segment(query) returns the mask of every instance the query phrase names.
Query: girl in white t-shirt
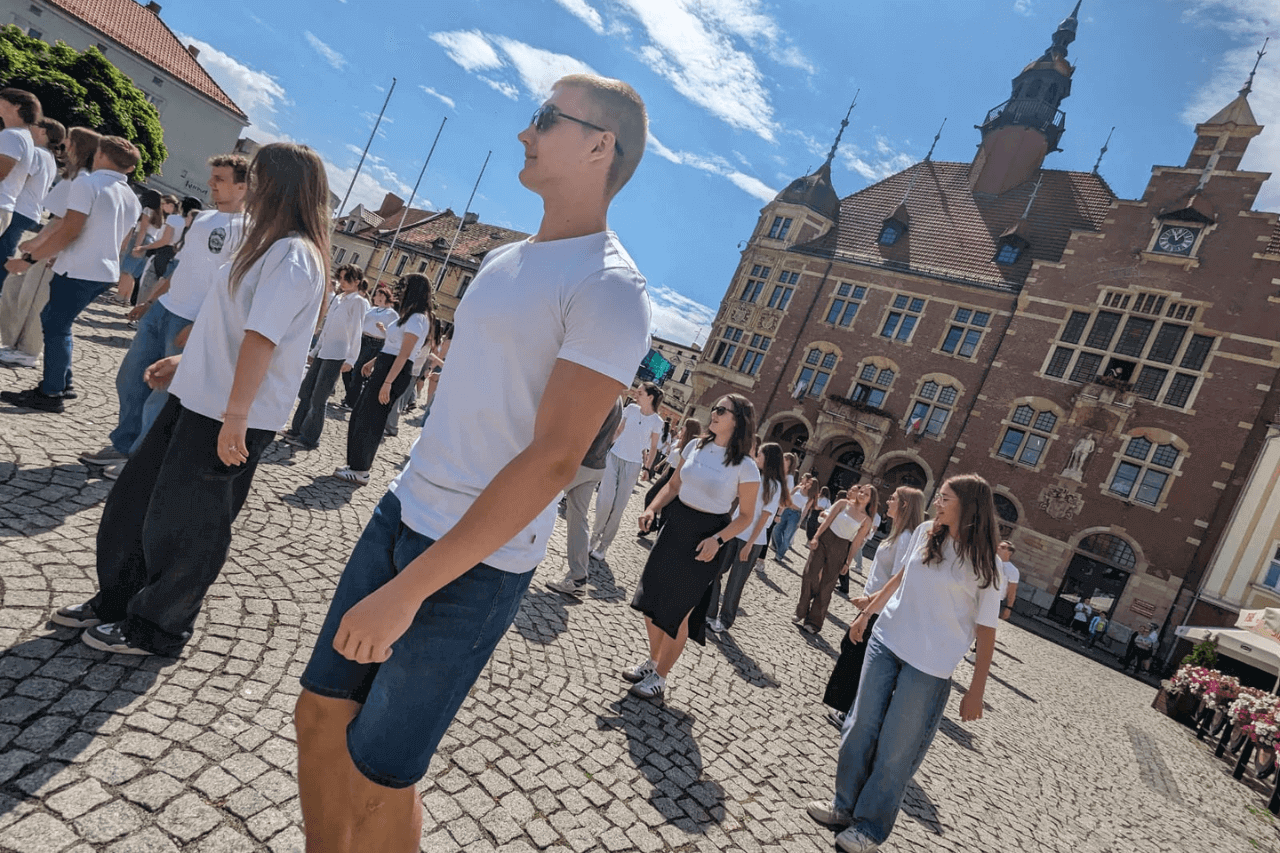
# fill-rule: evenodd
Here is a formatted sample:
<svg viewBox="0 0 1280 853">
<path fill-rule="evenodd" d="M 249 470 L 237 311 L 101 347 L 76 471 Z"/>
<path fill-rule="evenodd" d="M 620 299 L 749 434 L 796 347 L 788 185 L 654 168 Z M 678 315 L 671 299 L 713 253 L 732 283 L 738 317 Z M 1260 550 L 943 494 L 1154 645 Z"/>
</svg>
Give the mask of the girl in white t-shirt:
<svg viewBox="0 0 1280 853">
<path fill-rule="evenodd" d="M 705 619 L 709 590 L 718 570 L 717 552 L 755 521 L 760 478 L 759 468 L 749 455 L 754 429 L 754 407 L 744 396 L 733 394 L 722 397 L 712 409 L 707 434 L 683 449 L 683 460 L 672 478 L 639 517 L 640 530 L 649 530 L 658 512 L 665 510 L 666 522 L 649 555 L 631 605 L 644 614 L 650 652 L 649 659 L 622 672 L 622 677 L 633 684 L 630 693 L 662 703 L 667 676 L 690 637 L 700 644 L 705 644 Z M 729 514 L 736 498 L 740 514 L 735 518 Z"/>
<path fill-rule="evenodd" d="M 175 252 L 174 248 L 184 234 L 187 223 L 181 208 L 182 202 L 175 196 L 167 195 L 162 197 L 161 208 L 164 218 L 158 234 L 145 245 L 136 247 L 133 251 L 133 255 L 143 257 L 146 262 L 132 294 L 134 303 L 146 301 L 165 275 Z"/>
<path fill-rule="evenodd" d="M 823 627 L 832 595 L 841 572 L 846 571 L 855 554 L 863 545 L 871 532 L 873 516 L 878 505 L 878 495 L 875 487 L 865 484 L 851 488 L 849 498 L 836 501 L 808 543 L 810 554 L 803 572 L 800 596 L 793 621 L 809 634 L 817 634 Z"/>
<path fill-rule="evenodd" d="M 959 707 L 961 721 L 969 722 L 982 717 L 984 690 L 994 648 L 1003 577 L 995 552 L 999 538 L 993 496 L 988 483 L 977 475 L 959 475 L 944 482 L 934 500 L 935 518 L 914 531 L 904 568 L 881 589 L 850 628 L 850 638 L 860 639 L 871 614 L 884 610 L 868 643 L 857 699 L 845 725 L 839 753 L 834 800 L 810 803 L 808 813 L 821 824 L 844 829 L 836 841 L 842 850 L 873 850 L 890 836 L 908 783 L 926 754 L 942 718 L 955 669 L 976 633 L 979 649 L 972 679 Z"/>
<path fill-rule="evenodd" d="M 863 595 L 853 600 L 853 605 L 861 611 L 869 608 L 872 597 L 888 583 L 904 566 L 913 534 L 923 521 L 924 497 L 920 490 L 902 485 L 889 496 L 886 506 L 886 513 L 892 524 L 889 535 L 883 539 L 876 552 Z M 842 639 L 840 655 L 829 679 L 823 699 L 824 703 L 832 708 L 827 718 L 838 728 L 842 727 L 847 714 L 855 701 L 867 646 L 864 639 L 855 640 L 848 632 Z M 866 632 L 871 631 L 879 617 L 874 613 L 866 624 Z"/>
<path fill-rule="evenodd" d="M 120 262 L 121 271 L 117 286 L 119 304 L 128 304 L 137 283 L 142 277 L 149 258 L 145 253 L 145 248 L 158 239 L 163 231 L 166 215 L 175 213 L 179 201 L 173 196 L 163 196 L 154 190 L 144 188 L 138 197 L 144 207 L 132 233 L 126 240 L 125 250 Z"/>
<path fill-rule="evenodd" d="M 326 281 L 329 252 L 329 191 L 324 164 L 314 150 L 291 143 L 276 143 L 261 147 L 250 166 L 246 232 L 230 263 L 221 268 L 226 278 L 211 284 L 182 354 L 159 360 L 144 375 L 152 388 L 168 388 L 171 397 L 120 474 L 104 505 L 97 541 L 98 594 L 84 604 L 59 609 L 52 620 L 59 624 L 87 628 L 81 639 L 93 648 L 121 654 L 177 656 L 189 640 L 207 588 L 217 579 L 231 545 L 233 523 L 247 497 L 259 459 L 288 415 L 302 378 L 307 348 Z"/>
<path fill-rule="evenodd" d="M 335 470 L 333 476 L 361 487 L 370 481 L 370 471 L 385 430 L 392 403 L 402 395 L 411 380 L 411 365 L 421 348 L 432 339 L 434 309 L 433 290 L 430 279 L 414 272 L 400 279 L 403 287 L 399 320 L 385 327 L 385 341 L 378 356 L 364 365 L 362 372 L 367 379 L 350 417 L 347 442 L 346 465 Z"/>
</svg>

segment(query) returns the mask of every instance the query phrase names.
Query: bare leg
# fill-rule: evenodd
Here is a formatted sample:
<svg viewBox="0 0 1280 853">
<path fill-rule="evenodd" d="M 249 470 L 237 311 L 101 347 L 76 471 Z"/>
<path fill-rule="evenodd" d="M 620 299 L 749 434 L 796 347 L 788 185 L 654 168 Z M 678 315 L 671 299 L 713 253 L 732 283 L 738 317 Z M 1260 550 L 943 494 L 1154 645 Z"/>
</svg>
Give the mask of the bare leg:
<svg viewBox="0 0 1280 853">
<path fill-rule="evenodd" d="M 392 789 L 372 783 L 355 768 L 346 746 L 346 728 L 361 706 L 353 701 L 328 698 L 303 690 L 295 707 L 295 727 L 298 735 L 299 757 L 298 777 L 307 853 L 355 853 L 368 850 L 410 853 L 419 849 L 422 824 L 422 807 L 415 788 Z"/>
<path fill-rule="evenodd" d="M 650 653 L 650 658 L 656 662 L 661 654 L 666 642 L 670 640 L 667 634 L 659 628 L 653 624 L 649 617 L 645 616 L 645 625 L 649 643 Z"/>
<path fill-rule="evenodd" d="M 125 302 L 129 301 L 131 295 L 135 285 L 135 281 L 132 275 L 125 273 L 121 273 L 118 282 L 117 288 L 120 299 Z"/>
<path fill-rule="evenodd" d="M 685 646 L 688 636 L 688 615 L 682 622 L 676 637 L 672 638 L 666 635 L 658 629 L 665 641 L 654 657 L 657 673 L 665 679 L 673 665 L 677 661 Z"/>
</svg>

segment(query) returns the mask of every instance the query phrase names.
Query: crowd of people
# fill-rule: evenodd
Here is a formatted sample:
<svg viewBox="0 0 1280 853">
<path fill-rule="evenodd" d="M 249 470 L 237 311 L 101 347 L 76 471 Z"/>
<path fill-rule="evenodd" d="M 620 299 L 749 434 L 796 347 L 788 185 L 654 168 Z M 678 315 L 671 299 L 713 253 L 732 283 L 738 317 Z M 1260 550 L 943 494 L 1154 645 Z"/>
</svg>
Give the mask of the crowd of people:
<svg viewBox="0 0 1280 853">
<path fill-rule="evenodd" d="M 177 656 L 190 641 L 205 595 L 223 567 L 259 461 L 275 440 L 304 453 L 318 448 L 339 378 L 347 424 L 345 464 L 332 476 L 356 487 L 369 483 L 381 440 L 423 387 L 430 417 L 349 556 L 304 673 L 295 712 L 301 806 L 307 836 L 338 850 L 416 851 L 424 816 L 415 789 L 455 714 L 512 622 L 554 528 L 557 496 L 565 494 L 568 573 L 548 587 L 581 598 L 594 561 L 605 562 L 640 476 L 651 481 L 636 535 L 655 538 L 630 604 L 643 618 L 648 658 L 620 671 L 633 695 L 661 703 L 685 645 L 733 629 L 748 579 L 769 548 L 783 561 L 803 530 L 805 562 L 793 621 L 809 635 L 823 630 L 833 593 L 847 586 L 881 520 L 878 490 L 865 483 L 834 496 L 775 443 L 760 441 L 753 404 L 737 393 L 715 400 L 708 423 L 663 421 L 661 388 L 643 383 L 629 402 L 624 395 L 647 348 L 651 313 L 644 278 L 607 222 L 608 207 L 639 165 L 648 135 L 644 103 L 625 82 L 581 74 L 563 78 L 517 137 L 526 154 L 519 180 L 544 201 L 544 217 L 532 238 L 491 250 L 455 314 L 456 335 L 441 333 L 430 279 L 411 273 L 393 289 L 369 285 L 357 266 L 330 267 L 328 185 L 320 158 L 307 146 L 275 142 L 251 159 L 228 154 L 209 160 L 209 207 L 136 189 L 128 181 L 140 155 L 129 141 L 45 119 L 33 94 L 0 90 L 0 248 L 8 259 L 0 299 L 1 362 L 42 371 L 36 387 L 0 395 L 21 410 L 57 414 L 75 399 L 72 324 L 89 303 L 114 291 L 138 327 L 117 369 L 118 417 L 106 446 L 81 458 L 115 481 L 104 506 L 96 542 L 97 593 L 50 616 L 97 649 L 118 654 Z M 899 487 L 884 502 L 890 533 L 881 541 L 824 698 L 842 731 L 833 797 L 807 807 L 847 851 L 873 851 L 891 831 L 906 788 L 938 729 L 954 672 L 975 640 L 972 680 L 959 708 L 962 720 L 979 719 L 998 621 L 1013 602 L 1011 546 L 999 542 L 992 491 L 983 479 L 965 474 L 940 485 L 929 521 L 918 489 Z"/>
</svg>

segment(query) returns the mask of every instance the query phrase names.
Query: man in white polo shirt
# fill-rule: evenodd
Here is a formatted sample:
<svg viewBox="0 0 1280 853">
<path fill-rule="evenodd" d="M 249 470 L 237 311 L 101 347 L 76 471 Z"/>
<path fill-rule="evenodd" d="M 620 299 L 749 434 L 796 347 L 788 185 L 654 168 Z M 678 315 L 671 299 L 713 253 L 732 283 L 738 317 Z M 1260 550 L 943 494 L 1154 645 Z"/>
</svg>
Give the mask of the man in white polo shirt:
<svg viewBox="0 0 1280 853">
<path fill-rule="evenodd" d="M 0 132 L 0 264 L 11 256 L 23 232 L 35 224 L 28 219 L 16 221 L 14 215 L 18 200 L 35 162 L 36 147 L 30 128 L 42 118 L 40 101 L 31 92 L 13 88 L 0 89 L 0 118 L 3 122 L 4 130 Z"/>
<path fill-rule="evenodd" d="M 44 342 L 43 378 L 35 388 L 20 392 L 0 391 L 0 400 L 25 408 L 61 414 L 65 399 L 71 398 L 72 325 L 79 312 L 119 279 L 119 261 L 127 234 L 141 215 L 141 205 L 125 179 L 141 159 L 137 147 L 121 137 L 102 137 L 95 155 L 93 172 L 76 177 L 70 189 L 68 205 L 60 230 L 34 253 L 23 254 L 22 261 L 29 265 L 55 256 L 49 299 L 41 314 Z"/>
</svg>

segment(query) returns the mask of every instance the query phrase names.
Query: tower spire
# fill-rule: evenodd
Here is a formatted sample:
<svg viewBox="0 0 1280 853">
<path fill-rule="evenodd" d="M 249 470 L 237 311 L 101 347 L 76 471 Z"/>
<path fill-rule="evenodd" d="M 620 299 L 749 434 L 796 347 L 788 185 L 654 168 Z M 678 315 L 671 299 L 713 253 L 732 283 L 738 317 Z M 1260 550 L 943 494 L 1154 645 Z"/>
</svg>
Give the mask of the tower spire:
<svg viewBox="0 0 1280 853">
<path fill-rule="evenodd" d="M 1114 125 L 1110 131 L 1106 140 L 1101 148 L 1096 162 L 1092 170 L 1092 174 L 1097 175 L 1099 174 L 1099 168 L 1102 161 L 1103 157 L 1108 150 L 1109 143 L 1115 129 Z"/>
<path fill-rule="evenodd" d="M 1266 53 L 1266 48 L 1269 41 L 1269 36 L 1264 40 L 1264 44 L 1257 54 L 1257 58 L 1244 86 L 1239 92 L 1240 95 L 1246 96 L 1251 93 L 1254 79 L 1257 70 L 1263 57 Z"/>
<path fill-rule="evenodd" d="M 829 169 L 833 161 L 844 131 L 849 123 L 849 118 L 856 104 L 860 89 L 858 89 L 844 119 L 841 121 L 839 130 L 823 166 Z"/>
<path fill-rule="evenodd" d="M 933 153 L 937 143 L 940 139 L 941 132 L 945 126 L 947 119 L 945 116 L 943 121 L 934 137 L 932 144 L 924 159 L 924 162 L 930 162 Z"/>
</svg>

